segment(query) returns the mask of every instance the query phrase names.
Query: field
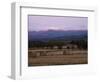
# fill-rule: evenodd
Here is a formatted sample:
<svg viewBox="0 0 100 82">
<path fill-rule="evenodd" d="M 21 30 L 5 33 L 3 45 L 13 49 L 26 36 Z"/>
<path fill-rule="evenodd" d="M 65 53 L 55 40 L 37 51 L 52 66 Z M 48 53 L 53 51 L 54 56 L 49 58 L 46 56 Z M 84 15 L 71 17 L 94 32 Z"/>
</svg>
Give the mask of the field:
<svg viewBox="0 0 100 82">
<path fill-rule="evenodd" d="M 88 55 L 87 50 L 79 49 L 81 50 L 77 49 L 30 49 L 29 47 L 28 52 L 28 65 L 31 66 L 38 66 L 53 65 L 64 65 L 79 64 L 87 64 L 88 62 Z"/>
</svg>

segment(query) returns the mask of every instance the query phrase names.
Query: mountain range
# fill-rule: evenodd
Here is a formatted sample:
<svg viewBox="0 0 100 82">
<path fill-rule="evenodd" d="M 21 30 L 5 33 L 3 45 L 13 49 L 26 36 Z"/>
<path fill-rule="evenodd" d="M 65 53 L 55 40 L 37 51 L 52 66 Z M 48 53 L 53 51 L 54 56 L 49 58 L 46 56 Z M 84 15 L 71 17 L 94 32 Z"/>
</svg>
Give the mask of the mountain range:
<svg viewBox="0 0 100 82">
<path fill-rule="evenodd" d="M 31 41 L 42 41 L 55 40 L 76 40 L 83 39 L 87 39 L 87 32 L 88 34 L 87 30 L 67 30 L 69 31 L 63 30 L 49 30 L 45 31 L 29 31 L 28 34 L 28 40 Z"/>
</svg>

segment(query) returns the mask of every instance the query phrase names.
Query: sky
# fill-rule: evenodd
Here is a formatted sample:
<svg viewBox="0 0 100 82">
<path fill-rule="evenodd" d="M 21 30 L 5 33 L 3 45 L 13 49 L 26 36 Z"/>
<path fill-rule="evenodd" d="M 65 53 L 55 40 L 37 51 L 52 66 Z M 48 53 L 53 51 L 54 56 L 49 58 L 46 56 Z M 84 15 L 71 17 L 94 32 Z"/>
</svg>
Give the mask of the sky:
<svg viewBox="0 0 100 82">
<path fill-rule="evenodd" d="M 78 17 L 72 16 L 74 17 L 68 16 L 44 16 L 40 15 L 42 16 L 36 15 L 29 15 L 28 18 L 28 31 L 39 31 L 54 30 L 87 30 L 88 26 L 88 18 L 86 17 Z"/>
</svg>

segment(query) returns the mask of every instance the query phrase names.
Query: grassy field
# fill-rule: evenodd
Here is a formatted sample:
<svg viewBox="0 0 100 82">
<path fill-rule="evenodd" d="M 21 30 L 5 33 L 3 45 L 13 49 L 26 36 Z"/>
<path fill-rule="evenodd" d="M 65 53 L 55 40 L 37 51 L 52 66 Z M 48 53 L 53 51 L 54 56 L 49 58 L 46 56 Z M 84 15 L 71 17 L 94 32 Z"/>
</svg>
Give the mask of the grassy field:
<svg viewBox="0 0 100 82">
<path fill-rule="evenodd" d="M 38 66 L 53 65 L 64 65 L 79 64 L 87 64 L 88 62 L 88 57 L 87 50 L 80 50 L 76 49 L 72 50 L 66 49 L 59 49 L 61 50 L 57 49 L 29 49 L 28 52 L 28 66 Z"/>
</svg>

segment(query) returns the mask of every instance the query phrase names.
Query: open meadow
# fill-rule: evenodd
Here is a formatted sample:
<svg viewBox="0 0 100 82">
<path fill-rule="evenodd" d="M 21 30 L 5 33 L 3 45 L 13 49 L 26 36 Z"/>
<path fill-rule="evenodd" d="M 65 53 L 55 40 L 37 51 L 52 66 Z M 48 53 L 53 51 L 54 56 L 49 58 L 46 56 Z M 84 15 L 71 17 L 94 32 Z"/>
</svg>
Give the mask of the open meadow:
<svg viewBox="0 0 100 82">
<path fill-rule="evenodd" d="M 63 50 L 59 49 L 61 50 L 57 49 L 53 50 L 55 49 L 40 49 L 36 50 L 30 49 L 28 51 L 28 65 L 31 66 L 38 66 L 53 65 L 63 65 L 78 64 L 87 64 L 88 63 L 87 56 L 88 58 L 87 51 L 85 50 L 81 50 L 73 49 L 75 50 L 69 49 L 61 49 Z"/>
</svg>

